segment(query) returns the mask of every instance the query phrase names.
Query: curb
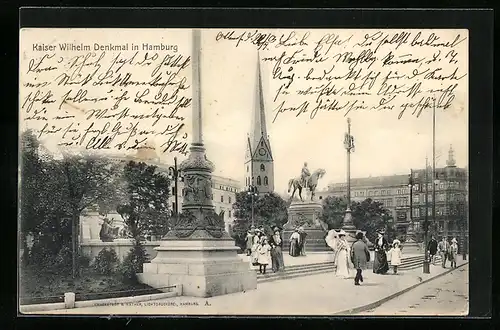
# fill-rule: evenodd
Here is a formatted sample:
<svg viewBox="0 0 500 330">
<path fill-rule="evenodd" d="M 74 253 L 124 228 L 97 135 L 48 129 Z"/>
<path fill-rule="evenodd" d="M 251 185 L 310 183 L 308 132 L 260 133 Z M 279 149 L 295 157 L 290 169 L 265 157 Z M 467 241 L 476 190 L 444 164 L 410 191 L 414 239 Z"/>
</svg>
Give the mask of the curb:
<svg viewBox="0 0 500 330">
<path fill-rule="evenodd" d="M 74 305 L 71 307 L 67 307 L 65 303 L 52 303 L 42 304 L 20 305 L 19 308 L 19 312 L 24 313 L 33 313 L 46 311 L 63 310 L 75 308 L 83 308 L 88 307 L 121 304 L 140 302 L 155 300 L 174 297 L 179 295 L 178 291 L 178 287 L 176 287 L 176 290 L 172 291 L 159 293 L 136 296 L 123 297 L 92 300 L 86 300 L 74 302 Z"/>
<path fill-rule="evenodd" d="M 469 264 L 469 260 L 467 262 L 460 265 L 453 269 L 448 270 L 444 272 L 433 277 L 427 279 L 419 283 L 413 285 L 407 288 L 390 295 L 375 302 L 369 304 L 335 313 L 332 315 L 340 315 L 357 314 L 378 307 L 383 304 L 419 286 L 427 283 L 433 280 L 443 276 L 468 264 Z"/>
</svg>

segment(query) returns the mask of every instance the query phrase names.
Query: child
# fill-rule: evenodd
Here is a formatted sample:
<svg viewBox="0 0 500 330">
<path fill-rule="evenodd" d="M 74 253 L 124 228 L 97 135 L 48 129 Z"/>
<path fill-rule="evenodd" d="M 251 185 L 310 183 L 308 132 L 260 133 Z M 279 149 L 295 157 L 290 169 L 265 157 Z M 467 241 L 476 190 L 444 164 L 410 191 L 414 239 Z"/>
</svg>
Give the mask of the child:
<svg viewBox="0 0 500 330">
<path fill-rule="evenodd" d="M 397 274 L 397 268 L 400 264 L 401 266 L 402 253 L 400 249 L 400 241 L 396 239 L 393 242 L 393 246 L 389 252 L 390 256 L 391 264 L 393 266 L 393 270 L 394 274 Z"/>
<path fill-rule="evenodd" d="M 258 249 L 258 257 L 259 269 L 260 273 L 265 274 L 266 272 L 266 268 L 269 263 L 271 263 L 271 255 L 270 250 L 271 252 L 271 247 L 268 243 L 268 241 L 267 237 L 264 237 L 261 244 Z"/>
</svg>

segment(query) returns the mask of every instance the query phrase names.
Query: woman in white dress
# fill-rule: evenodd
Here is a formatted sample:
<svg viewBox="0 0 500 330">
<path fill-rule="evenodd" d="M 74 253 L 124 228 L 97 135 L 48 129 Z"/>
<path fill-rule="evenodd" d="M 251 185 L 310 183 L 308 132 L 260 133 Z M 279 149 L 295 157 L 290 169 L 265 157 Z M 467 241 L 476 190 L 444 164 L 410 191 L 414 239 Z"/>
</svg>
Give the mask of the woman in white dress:
<svg viewBox="0 0 500 330">
<path fill-rule="evenodd" d="M 335 256 L 334 258 L 336 266 L 336 276 L 346 279 L 350 276 L 349 272 L 350 266 L 350 249 L 348 243 L 346 239 L 346 234 L 342 229 L 338 234 L 337 244 L 335 250 Z"/>
</svg>

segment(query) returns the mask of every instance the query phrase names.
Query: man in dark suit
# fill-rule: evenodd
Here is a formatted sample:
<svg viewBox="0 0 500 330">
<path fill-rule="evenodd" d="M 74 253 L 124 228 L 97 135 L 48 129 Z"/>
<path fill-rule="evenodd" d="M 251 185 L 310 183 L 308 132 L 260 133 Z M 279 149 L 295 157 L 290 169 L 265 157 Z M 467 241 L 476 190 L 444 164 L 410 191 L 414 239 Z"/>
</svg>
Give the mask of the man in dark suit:
<svg viewBox="0 0 500 330">
<path fill-rule="evenodd" d="M 361 284 L 358 282 L 363 282 L 362 270 L 366 269 L 367 264 L 370 260 L 370 253 L 366 243 L 364 242 L 363 238 L 364 236 L 362 232 L 357 232 L 356 237 L 357 241 L 352 244 L 351 251 L 351 260 L 354 266 L 357 271 L 354 281 L 356 286 Z"/>
<path fill-rule="evenodd" d="M 438 244 L 437 240 L 433 237 L 435 236 L 431 236 L 431 240 L 429 242 L 427 246 L 427 250 L 429 255 L 430 261 L 433 263 L 431 264 L 435 264 L 435 256 L 437 252 Z"/>
</svg>

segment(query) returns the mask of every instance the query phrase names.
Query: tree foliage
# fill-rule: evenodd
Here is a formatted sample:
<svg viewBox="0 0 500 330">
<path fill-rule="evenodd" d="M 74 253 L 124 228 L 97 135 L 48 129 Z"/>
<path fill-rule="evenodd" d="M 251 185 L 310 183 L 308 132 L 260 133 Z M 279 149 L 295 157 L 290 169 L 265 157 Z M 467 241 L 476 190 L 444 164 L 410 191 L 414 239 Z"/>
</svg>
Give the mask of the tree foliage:
<svg viewBox="0 0 500 330">
<path fill-rule="evenodd" d="M 288 221 L 288 211 L 289 203 L 275 193 L 271 193 L 263 195 L 254 196 L 254 222 L 255 226 L 264 226 L 267 230 L 274 225 L 281 227 Z M 236 199 L 233 205 L 234 213 L 236 219 L 233 228 L 233 236 L 236 240 L 238 245 L 243 244 L 239 241 L 243 240 L 246 233 L 251 226 L 252 218 L 252 196 L 244 191 L 236 194 Z"/>
<path fill-rule="evenodd" d="M 138 242 L 142 241 L 145 235 L 164 235 L 168 230 L 168 203 L 170 183 L 168 177 L 161 173 L 156 171 L 158 167 L 139 162 L 130 161 L 125 167 L 123 171 L 123 176 L 126 183 L 126 192 L 127 200 L 126 204 L 118 205 L 117 210 L 124 220 L 131 238 Z"/>
<path fill-rule="evenodd" d="M 55 257 L 63 248 L 67 249 L 73 237 L 78 238 L 79 221 L 82 210 L 94 205 L 105 204 L 114 198 L 116 181 L 120 171 L 113 164 L 106 159 L 84 154 L 65 154 L 62 158 L 57 159 L 47 152 L 41 152 L 40 144 L 35 135 L 30 131 L 24 131 L 21 136 L 21 162 L 20 195 L 21 199 L 20 208 L 20 227 L 23 241 L 27 234 L 33 235 L 36 243 L 36 249 L 45 252 L 39 255 L 48 254 Z M 76 267 L 78 258 L 78 247 L 73 253 Z M 73 269 L 75 275 L 77 269 Z"/>
<path fill-rule="evenodd" d="M 381 203 L 368 198 L 361 202 L 351 202 L 351 209 L 354 226 L 359 230 L 365 231 L 368 239 L 373 242 L 376 237 L 376 231 L 379 229 L 384 229 L 389 237 L 392 237 L 394 231 L 391 212 L 383 207 L 382 203 Z M 328 224 L 329 229 L 338 229 L 342 226 L 343 220 L 347 206 L 347 199 L 331 196 L 329 196 L 323 200 L 323 208 L 322 221 Z"/>
</svg>

